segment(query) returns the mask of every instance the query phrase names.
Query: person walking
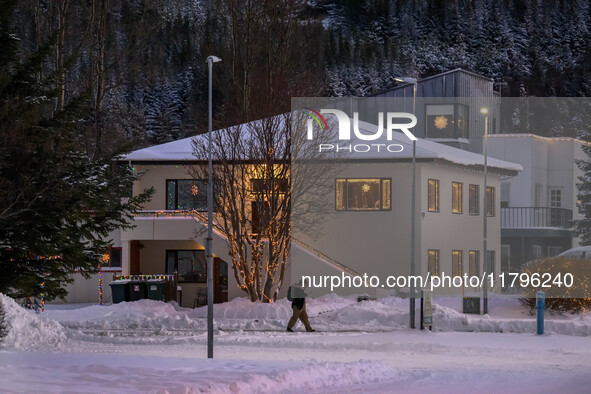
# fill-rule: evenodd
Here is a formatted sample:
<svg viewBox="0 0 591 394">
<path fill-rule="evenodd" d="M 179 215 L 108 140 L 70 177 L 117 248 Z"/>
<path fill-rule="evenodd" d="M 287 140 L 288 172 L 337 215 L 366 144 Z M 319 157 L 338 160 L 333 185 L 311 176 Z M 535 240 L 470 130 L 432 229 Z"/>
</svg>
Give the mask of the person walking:
<svg viewBox="0 0 591 394">
<path fill-rule="evenodd" d="M 287 328 L 287 332 L 293 332 L 293 327 L 299 318 L 305 326 L 307 332 L 313 332 L 315 331 L 310 325 L 306 309 L 306 294 L 304 290 L 301 285 L 301 281 L 300 281 L 294 285 L 289 287 L 287 296 L 288 300 L 292 301 L 292 309 L 293 313 L 291 318 L 288 323 Z"/>
</svg>

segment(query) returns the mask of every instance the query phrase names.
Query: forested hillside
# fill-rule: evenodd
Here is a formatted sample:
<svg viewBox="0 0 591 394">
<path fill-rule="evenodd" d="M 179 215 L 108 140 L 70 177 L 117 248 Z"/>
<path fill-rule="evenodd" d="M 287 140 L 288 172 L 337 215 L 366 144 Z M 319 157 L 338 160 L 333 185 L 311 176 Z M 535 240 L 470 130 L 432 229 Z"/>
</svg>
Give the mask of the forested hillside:
<svg viewBox="0 0 591 394">
<path fill-rule="evenodd" d="M 329 95 L 366 95 L 391 87 L 396 75 L 423 77 L 459 67 L 481 73 L 507 85 L 501 85 L 503 96 L 588 96 L 591 92 L 591 1 L 493 0 L 307 0 L 128 0 L 31 0 L 19 2 L 14 17 L 22 60 L 46 51 L 50 53 L 40 70 L 38 79 L 56 91 L 55 108 L 59 110 L 72 100 L 82 97 L 85 107 L 79 129 L 79 139 L 89 152 L 102 153 L 130 143 L 134 148 L 168 141 L 203 131 L 206 125 L 207 73 L 205 58 L 212 53 L 224 60 L 214 66 L 215 125 L 220 127 L 287 110 L 292 96 Z"/>
</svg>

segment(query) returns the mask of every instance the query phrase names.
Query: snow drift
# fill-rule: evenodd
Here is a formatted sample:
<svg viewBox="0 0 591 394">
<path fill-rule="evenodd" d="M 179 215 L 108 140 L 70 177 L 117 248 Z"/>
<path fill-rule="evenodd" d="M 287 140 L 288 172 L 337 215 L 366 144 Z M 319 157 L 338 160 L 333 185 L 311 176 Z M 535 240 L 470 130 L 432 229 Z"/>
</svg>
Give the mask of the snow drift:
<svg viewBox="0 0 591 394">
<path fill-rule="evenodd" d="M 357 362 L 343 363 L 316 362 L 305 366 L 296 367 L 274 374 L 253 374 L 244 380 L 227 383 L 216 383 L 209 386 L 206 392 L 219 393 L 266 393 L 289 392 L 319 392 L 329 389 L 335 392 L 340 388 L 344 390 L 349 390 L 353 387 L 371 384 L 395 377 L 397 372 L 384 362 L 366 361 L 361 360 Z"/>
<path fill-rule="evenodd" d="M 2 345 L 3 347 L 27 350 L 50 347 L 58 345 L 66 340 L 65 330 L 60 324 L 52 320 L 47 319 L 43 319 L 19 306 L 12 298 L 0 293 L 0 301 L 3 305 L 6 314 L 5 318 L 7 325 L 8 333 Z"/>
</svg>

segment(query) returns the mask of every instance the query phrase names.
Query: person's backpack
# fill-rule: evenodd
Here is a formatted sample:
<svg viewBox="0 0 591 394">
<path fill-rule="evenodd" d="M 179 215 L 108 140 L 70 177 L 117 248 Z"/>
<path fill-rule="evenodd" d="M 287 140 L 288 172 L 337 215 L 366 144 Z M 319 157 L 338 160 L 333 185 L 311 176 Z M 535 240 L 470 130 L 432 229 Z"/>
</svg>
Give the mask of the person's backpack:
<svg viewBox="0 0 591 394">
<path fill-rule="evenodd" d="M 291 294 L 292 287 L 291 286 L 288 288 L 287 297 L 288 301 L 293 301 Z"/>
</svg>

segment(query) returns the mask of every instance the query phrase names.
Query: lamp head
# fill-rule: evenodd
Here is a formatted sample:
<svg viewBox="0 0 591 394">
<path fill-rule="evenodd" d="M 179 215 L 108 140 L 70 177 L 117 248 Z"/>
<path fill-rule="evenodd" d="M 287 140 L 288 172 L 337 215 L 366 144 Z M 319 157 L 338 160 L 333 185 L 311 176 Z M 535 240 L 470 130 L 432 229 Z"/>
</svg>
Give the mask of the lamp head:
<svg viewBox="0 0 591 394">
<path fill-rule="evenodd" d="M 415 84 L 417 83 L 417 79 L 416 78 L 406 77 L 395 77 L 394 80 L 398 82 L 410 84 Z"/>
<path fill-rule="evenodd" d="M 481 108 L 480 111 L 482 115 L 488 115 L 488 108 Z"/>
<path fill-rule="evenodd" d="M 221 59 L 215 56 L 211 55 L 207 57 L 207 62 L 209 63 L 213 63 L 220 62 L 221 60 Z"/>
</svg>

